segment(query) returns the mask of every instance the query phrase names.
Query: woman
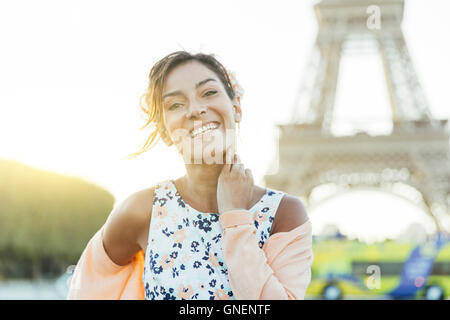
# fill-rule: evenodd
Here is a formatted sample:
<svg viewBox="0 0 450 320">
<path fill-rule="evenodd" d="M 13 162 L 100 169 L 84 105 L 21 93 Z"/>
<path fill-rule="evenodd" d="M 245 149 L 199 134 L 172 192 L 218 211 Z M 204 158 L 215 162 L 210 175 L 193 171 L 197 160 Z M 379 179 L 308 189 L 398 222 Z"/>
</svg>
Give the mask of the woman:
<svg viewBox="0 0 450 320">
<path fill-rule="evenodd" d="M 150 73 L 148 90 L 145 96 L 146 106 L 141 106 L 147 117 L 147 125 L 153 125 L 154 129 L 143 148 L 136 155 L 148 150 L 159 136 L 168 146 L 175 145 L 185 161 L 186 174 L 178 179 L 164 181 L 151 188 L 136 192 L 113 210 L 105 224 L 90 241 L 75 269 L 68 298 L 75 299 L 303 299 L 310 280 L 310 268 L 313 258 L 311 248 L 311 226 L 301 200 L 277 190 L 267 189 L 254 185 L 251 171 L 241 163 L 236 148 L 236 127 L 242 119 L 241 99 L 242 91 L 225 69 L 212 55 L 196 54 L 180 51 L 170 54 L 155 64 Z"/>
</svg>

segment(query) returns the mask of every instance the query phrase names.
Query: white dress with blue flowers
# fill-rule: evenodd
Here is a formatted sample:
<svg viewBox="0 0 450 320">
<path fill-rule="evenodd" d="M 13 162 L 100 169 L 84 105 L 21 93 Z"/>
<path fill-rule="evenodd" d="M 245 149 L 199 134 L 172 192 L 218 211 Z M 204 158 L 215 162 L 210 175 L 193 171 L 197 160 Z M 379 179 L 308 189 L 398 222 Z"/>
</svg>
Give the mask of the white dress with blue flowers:
<svg viewBox="0 0 450 320">
<path fill-rule="evenodd" d="M 189 206 L 180 196 L 172 180 L 167 180 L 156 185 L 144 267 L 143 278 L 146 300 L 156 300 L 195 299 L 202 300 L 225 299 L 235 299 L 229 282 L 227 267 L 223 256 L 221 243 L 223 230 L 219 221 L 218 213 L 203 213 Z M 269 236 L 276 211 L 284 193 L 280 191 L 266 188 L 266 192 L 258 203 L 248 210 L 253 214 L 260 249 Z"/>
</svg>

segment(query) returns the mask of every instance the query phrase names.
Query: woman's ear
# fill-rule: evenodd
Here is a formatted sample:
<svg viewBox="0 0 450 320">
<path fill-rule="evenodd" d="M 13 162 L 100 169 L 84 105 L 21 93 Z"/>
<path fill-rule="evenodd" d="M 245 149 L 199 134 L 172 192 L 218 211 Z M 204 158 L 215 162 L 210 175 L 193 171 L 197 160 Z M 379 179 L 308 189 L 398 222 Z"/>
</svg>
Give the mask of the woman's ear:
<svg viewBox="0 0 450 320">
<path fill-rule="evenodd" d="M 235 122 L 240 122 L 242 117 L 242 110 L 240 104 L 240 100 L 238 97 L 237 99 L 233 101 L 233 110 L 234 118 Z"/>
<path fill-rule="evenodd" d="M 240 111 L 238 112 L 236 110 L 234 114 L 235 122 L 239 123 L 241 120 L 242 115 Z M 240 108 L 238 109 L 240 110 Z"/>
</svg>

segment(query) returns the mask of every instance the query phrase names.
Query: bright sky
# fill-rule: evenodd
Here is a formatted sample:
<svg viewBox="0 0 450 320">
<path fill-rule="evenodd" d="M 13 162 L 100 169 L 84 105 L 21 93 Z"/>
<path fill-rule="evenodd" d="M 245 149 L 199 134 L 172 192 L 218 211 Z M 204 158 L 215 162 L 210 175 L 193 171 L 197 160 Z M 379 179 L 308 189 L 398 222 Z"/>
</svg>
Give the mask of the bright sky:
<svg viewBox="0 0 450 320">
<path fill-rule="evenodd" d="M 161 143 L 158 147 L 134 160 L 122 160 L 125 156 L 138 150 L 147 134 L 137 129 L 144 123 L 140 116 L 138 102 L 147 85 L 148 72 L 155 62 L 172 51 L 183 49 L 196 52 L 215 53 L 221 62 L 236 73 L 238 80 L 244 88 L 241 157 L 260 185 L 275 156 L 276 137 L 273 125 L 290 119 L 292 106 L 317 29 L 311 1 L 37 1 L 0 1 L 0 157 L 12 159 L 41 168 L 82 177 L 109 189 L 119 202 L 129 194 L 165 179 L 178 177 L 184 173 L 182 159 Z M 448 118 L 450 114 L 448 88 L 450 47 L 448 39 L 450 4 L 445 0 L 419 1 L 407 1 L 403 29 L 418 74 L 434 115 L 439 118 Z M 336 109 L 341 118 L 364 120 L 373 117 L 384 118 L 388 109 L 382 75 L 373 56 L 344 58 Z M 391 211 L 415 211 L 412 207 L 383 195 L 368 201 L 363 195 L 350 193 L 351 199 L 341 198 L 333 202 L 333 219 L 319 210 L 310 212 L 316 232 L 335 218 L 342 228 L 376 236 L 398 233 L 408 222 L 423 221 L 420 214 L 413 214 L 394 223 L 397 231 L 387 231 L 385 220 L 373 228 L 353 217 L 368 213 L 365 203 L 376 200 L 382 207 L 386 220 Z M 359 102 L 364 101 L 365 108 L 361 109 Z"/>
</svg>

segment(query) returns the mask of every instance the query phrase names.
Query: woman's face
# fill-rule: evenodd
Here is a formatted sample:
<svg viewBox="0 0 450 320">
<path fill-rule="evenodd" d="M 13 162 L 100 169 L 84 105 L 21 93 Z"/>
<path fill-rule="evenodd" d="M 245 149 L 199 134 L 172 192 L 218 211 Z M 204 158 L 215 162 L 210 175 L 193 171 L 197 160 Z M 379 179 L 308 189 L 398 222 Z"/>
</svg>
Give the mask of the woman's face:
<svg viewBox="0 0 450 320">
<path fill-rule="evenodd" d="M 168 75 L 163 91 L 163 111 L 165 127 L 170 137 L 186 161 L 194 161 L 190 163 L 223 163 L 223 153 L 231 144 L 235 145 L 236 133 L 236 124 L 241 118 L 241 110 L 237 100 L 232 101 L 227 94 L 224 86 L 216 74 L 201 63 L 196 61 L 189 61 L 173 69 Z"/>
</svg>

